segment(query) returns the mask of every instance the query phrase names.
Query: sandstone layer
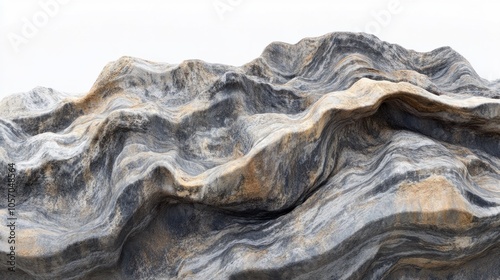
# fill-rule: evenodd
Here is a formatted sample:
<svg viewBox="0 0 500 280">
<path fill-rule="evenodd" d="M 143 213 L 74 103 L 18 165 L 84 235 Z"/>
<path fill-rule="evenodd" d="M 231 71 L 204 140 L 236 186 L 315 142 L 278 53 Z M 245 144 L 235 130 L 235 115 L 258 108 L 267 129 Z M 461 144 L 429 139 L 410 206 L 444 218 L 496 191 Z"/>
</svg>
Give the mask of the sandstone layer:
<svg viewBox="0 0 500 280">
<path fill-rule="evenodd" d="M 0 102 L 0 178 L 7 178 L 9 162 L 16 164 L 16 273 L 7 272 L 8 228 L 0 230 L 1 279 L 418 279 L 423 278 L 474 279 L 498 279 L 500 272 L 500 82 L 481 79 L 464 57 L 447 47 L 423 53 L 386 43 L 369 34 L 335 33 L 316 38 L 306 38 L 293 45 L 277 42 L 270 44 L 258 58 L 240 67 L 190 60 L 174 65 L 124 57 L 106 66 L 88 94 L 77 97 L 40 87 L 26 93 L 9 96 Z M 7 222 L 7 184 L 2 185 L 0 219 Z"/>
</svg>

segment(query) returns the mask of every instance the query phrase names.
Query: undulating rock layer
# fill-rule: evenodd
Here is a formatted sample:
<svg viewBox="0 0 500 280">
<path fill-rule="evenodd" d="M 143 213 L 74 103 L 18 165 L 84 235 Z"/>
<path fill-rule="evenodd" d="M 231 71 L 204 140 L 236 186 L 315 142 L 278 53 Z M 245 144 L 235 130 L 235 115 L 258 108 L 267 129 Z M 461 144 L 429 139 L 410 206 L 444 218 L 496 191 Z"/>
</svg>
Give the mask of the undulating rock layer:
<svg viewBox="0 0 500 280">
<path fill-rule="evenodd" d="M 107 65 L 87 95 L 75 97 L 45 87 L 7 97 L 0 102 L 0 178 L 7 178 L 7 163 L 16 163 L 16 273 L 8 272 L 9 232 L 5 226 L 0 232 L 1 279 L 417 279 L 421 278 L 476 279 L 498 279 L 500 272 L 500 80 L 491 82 L 479 77 L 468 62 L 448 46 L 424 53 L 408 50 L 366 34 L 334 33 L 320 37 L 304 39 L 294 45 L 277 42 L 270 44 L 258 58 L 240 67 L 189 60 L 175 66 L 126 57 Z M 0 219 L 7 223 L 7 186 L 2 184 Z"/>
</svg>

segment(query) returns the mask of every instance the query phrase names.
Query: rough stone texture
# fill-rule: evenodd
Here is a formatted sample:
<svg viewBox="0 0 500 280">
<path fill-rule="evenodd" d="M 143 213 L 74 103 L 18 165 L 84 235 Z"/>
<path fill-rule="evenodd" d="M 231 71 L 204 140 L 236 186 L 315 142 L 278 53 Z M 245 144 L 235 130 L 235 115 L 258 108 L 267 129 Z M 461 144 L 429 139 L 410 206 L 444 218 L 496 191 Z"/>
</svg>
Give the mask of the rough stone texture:
<svg viewBox="0 0 500 280">
<path fill-rule="evenodd" d="M 0 231 L 1 279 L 13 279 L 417 279 L 424 278 L 473 279 L 498 279 L 500 272 L 500 80 L 493 82 L 480 78 L 464 58 L 447 46 L 423 54 L 384 42 L 368 34 L 336 33 L 305 39 L 294 45 L 276 42 L 269 45 L 258 59 L 240 67 L 212 64 L 193 59 L 174 66 L 126 57 L 107 65 L 90 91 L 82 97 L 71 97 L 44 87 L 3 99 L 0 104 L 0 178 L 6 178 L 8 162 L 17 163 L 17 273 L 6 273 L 7 230 Z M 0 220 L 7 221 L 5 183 L 0 194 Z"/>
</svg>

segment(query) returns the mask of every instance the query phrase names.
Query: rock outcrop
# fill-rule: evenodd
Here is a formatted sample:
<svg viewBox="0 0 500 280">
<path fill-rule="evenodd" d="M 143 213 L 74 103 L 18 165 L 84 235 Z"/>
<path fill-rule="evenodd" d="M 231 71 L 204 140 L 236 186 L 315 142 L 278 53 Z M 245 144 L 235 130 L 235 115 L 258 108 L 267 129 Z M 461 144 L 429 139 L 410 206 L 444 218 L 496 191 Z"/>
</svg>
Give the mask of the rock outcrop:
<svg viewBox="0 0 500 280">
<path fill-rule="evenodd" d="M 6 183 L 9 163 L 15 163 L 16 205 L 16 272 L 8 272 L 9 232 L 6 226 L 0 231 L 1 279 L 416 279 L 429 277 L 455 279 L 496 279 L 500 274 L 500 82 L 480 78 L 467 61 L 448 46 L 424 53 L 408 50 L 366 34 L 334 33 L 302 40 L 294 45 L 276 42 L 269 45 L 260 57 L 238 68 L 189 59 L 176 66 L 126 57 L 107 65 L 87 95 L 75 98 L 44 87 L 5 98 L 0 103 L 0 178 Z M 0 193 L 0 220 L 8 222 L 7 182 Z"/>
</svg>

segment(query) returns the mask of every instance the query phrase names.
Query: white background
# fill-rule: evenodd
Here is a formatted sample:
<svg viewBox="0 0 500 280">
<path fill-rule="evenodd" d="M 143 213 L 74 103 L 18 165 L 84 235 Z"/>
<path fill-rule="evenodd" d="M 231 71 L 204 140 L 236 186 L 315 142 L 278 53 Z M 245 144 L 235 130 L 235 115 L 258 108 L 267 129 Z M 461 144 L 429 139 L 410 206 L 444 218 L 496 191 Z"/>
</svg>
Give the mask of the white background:
<svg viewBox="0 0 500 280">
<path fill-rule="evenodd" d="M 309 0 L 305 1 L 265 0 L 188 0 L 180 1 L 152 0 L 129 1 L 121 0 L 0 0 L 0 98 L 16 92 L 26 92 L 37 86 L 50 87 L 63 92 L 82 94 L 89 90 L 105 64 L 125 55 L 161 62 L 176 64 L 187 59 L 201 59 L 208 62 L 241 65 L 259 56 L 266 45 L 273 41 L 295 43 L 302 38 L 318 36 L 335 31 L 359 31 L 375 33 L 380 39 L 419 51 L 429 51 L 440 46 L 450 46 L 467 58 L 481 76 L 490 80 L 500 79 L 500 8 L 492 1 L 438 1 L 422 0 L 331 1 Z"/>
</svg>

